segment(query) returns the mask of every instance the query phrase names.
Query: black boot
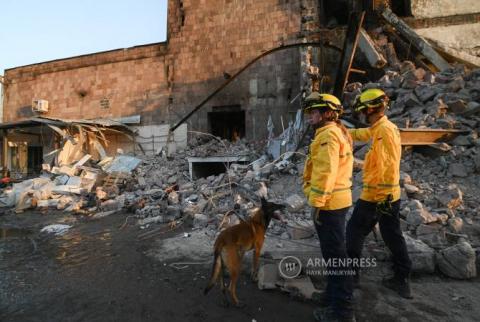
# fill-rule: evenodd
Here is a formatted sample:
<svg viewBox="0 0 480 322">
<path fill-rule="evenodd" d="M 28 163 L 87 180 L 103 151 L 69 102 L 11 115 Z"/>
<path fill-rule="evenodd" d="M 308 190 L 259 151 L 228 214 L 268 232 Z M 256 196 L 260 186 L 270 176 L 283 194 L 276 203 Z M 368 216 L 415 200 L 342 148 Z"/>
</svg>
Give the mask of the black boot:
<svg viewBox="0 0 480 322">
<path fill-rule="evenodd" d="M 384 279 L 382 282 L 383 286 L 384 286 L 396 292 L 402 297 L 408 299 L 413 299 L 413 297 L 411 294 L 410 284 L 408 278 L 402 278 L 394 276 L 394 277 L 388 279 Z"/>
<path fill-rule="evenodd" d="M 360 289 L 362 288 L 360 282 L 360 272 L 358 271 L 357 270 L 354 276 L 353 274 L 353 288 L 356 289 Z"/>
<path fill-rule="evenodd" d="M 312 295 L 312 301 L 322 307 L 326 307 L 330 306 L 331 302 L 329 298 L 327 296 L 325 291 L 321 292 L 314 292 Z"/>
</svg>

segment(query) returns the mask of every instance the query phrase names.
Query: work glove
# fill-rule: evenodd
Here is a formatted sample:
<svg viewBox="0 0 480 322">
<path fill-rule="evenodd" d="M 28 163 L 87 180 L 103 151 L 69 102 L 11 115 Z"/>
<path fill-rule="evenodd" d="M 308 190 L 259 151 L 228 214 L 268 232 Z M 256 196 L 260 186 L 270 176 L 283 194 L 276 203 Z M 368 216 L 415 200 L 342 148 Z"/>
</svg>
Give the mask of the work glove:
<svg viewBox="0 0 480 322">
<path fill-rule="evenodd" d="M 379 202 L 376 205 L 376 212 L 377 216 L 388 215 L 386 216 L 391 216 L 393 211 L 392 200 L 393 202 L 393 196 L 390 194 L 389 193 L 386 200 Z"/>
</svg>

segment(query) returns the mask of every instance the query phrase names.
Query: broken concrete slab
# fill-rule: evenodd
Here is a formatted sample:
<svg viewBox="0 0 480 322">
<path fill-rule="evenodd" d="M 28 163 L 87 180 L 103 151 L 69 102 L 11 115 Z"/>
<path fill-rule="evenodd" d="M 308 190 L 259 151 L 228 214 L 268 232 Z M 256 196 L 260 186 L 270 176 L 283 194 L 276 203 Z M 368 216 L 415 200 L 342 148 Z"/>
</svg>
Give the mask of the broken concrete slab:
<svg viewBox="0 0 480 322">
<path fill-rule="evenodd" d="M 285 291 L 289 292 L 292 296 L 301 298 L 306 299 L 312 299 L 312 296 L 316 293 L 320 291 L 315 288 L 309 276 L 300 277 L 291 279 L 286 279 L 280 282 L 279 283 L 280 287 Z"/>
<path fill-rule="evenodd" d="M 407 234 L 404 233 L 403 235 L 405 239 L 409 255 L 412 262 L 412 271 L 418 273 L 433 273 L 435 270 L 435 251 L 422 241 L 413 238 Z"/>
<path fill-rule="evenodd" d="M 464 241 L 442 250 L 437 253 L 436 260 L 439 268 L 441 272 L 450 277 L 457 279 L 469 279 L 477 276 L 476 263 L 476 252 L 468 242 Z"/>
<path fill-rule="evenodd" d="M 68 230 L 73 226 L 62 224 L 55 224 L 47 226 L 41 229 L 40 233 L 54 234 L 58 236 L 64 235 L 64 234 L 68 232 Z"/>
<path fill-rule="evenodd" d="M 298 195 L 299 194 L 294 194 L 287 197 L 287 199 L 285 201 L 288 206 L 290 210 L 295 211 L 299 211 L 303 209 L 306 203 L 306 202 L 305 198 Z"/>
<path fill-rule="evenodd" d="M 143 160 L 130 156 L 124 155 L 118 155 L 109 162 L 102 166 L 103 170 L 107 173 L 131 173 Z"/>
<path fill-rule="evenodd" d="M 468 175 L 467 169 L 464 164 L 460 163 L 451 163 L 449 167 L 449 172 L 453 175 L 459 177 L 467 177 Z"/>
<path fill-rule="evenodd" d="M 446 237 L 444 229 L 441 224 L 432 224 L 426 225 L 422 224 L 417 227 L 416 232 L 417 238 L 432 248 L 437 249 L 444 247 L 447 243 Z"/>
<path fill-rule="evenodd" d="M 59 186 L 55 186 L 52 190 L 53 193 L 60 194 L 75 194 L 79 195 L 85 192 L 85 189 L 78 187 L 67 185 L 57 185 Z"/>
<path fill-rule="evenodd" d="M 276 289 L 280 278 L 278 267 L 278 264 L 266 264 L 261 266 L 258 272 L 258 280 L 257 284 L 259 289 L 261 290 L 270 289 Z"/>
</svg>

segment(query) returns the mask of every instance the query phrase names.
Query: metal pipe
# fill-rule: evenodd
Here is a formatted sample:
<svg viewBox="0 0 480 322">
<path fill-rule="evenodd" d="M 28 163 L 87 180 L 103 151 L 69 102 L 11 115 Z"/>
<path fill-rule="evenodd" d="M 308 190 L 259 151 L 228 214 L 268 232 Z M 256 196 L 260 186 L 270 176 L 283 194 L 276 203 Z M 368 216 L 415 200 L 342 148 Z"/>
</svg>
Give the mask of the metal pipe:
<svg viewBox="0 0 480 322">
<path fill-rule="evenodd" d="M 171 129 L 172 133 L 174 131 L 182 124 L 186 121 L 195 113 L 224 88 L 241 74 L 252 65 L 260 59 L 273 53 L 279 51 L 292 48 L 305 47 L 309 46 L 316 47 L 328 47 L 341 52 L 341 49 L 327 42 L 308 42 L 304 43 L 299 43 L 295 44 L 285 45 L 271 49 L 263 53 L 252 60 L 243 67 L 236 73 L 215 90 L 209 95 L 175 125 Z"/>
</svg>

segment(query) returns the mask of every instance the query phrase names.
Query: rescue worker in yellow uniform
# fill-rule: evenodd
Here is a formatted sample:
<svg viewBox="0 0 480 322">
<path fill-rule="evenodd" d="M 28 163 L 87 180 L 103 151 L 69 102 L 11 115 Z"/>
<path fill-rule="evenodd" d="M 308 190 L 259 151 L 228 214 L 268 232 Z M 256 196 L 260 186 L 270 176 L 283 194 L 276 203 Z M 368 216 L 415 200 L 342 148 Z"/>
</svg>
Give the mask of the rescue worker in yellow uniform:
<svg viewBox="0 0 480 322">
<path fill-rule="evenodd" d="M 351 188 L 352 183 L 351 179 L 353 166 L 352 143 L 348 130 L 342 125 L 338 119 L 342 109 L 340 101 L 333 95 L 314 92 L 306 100 L 305 113 L 309 116 L 309 121 L 315 130 L 315 136 L 309 148 L 309 153 L 305 165 L 303 177 L 304 182 L 303 187 L 308 203 L 312 208 L 312 215 L 318 236 L 324 261 L 334 263 L 329 267 L 322 267 L 323 270 L 328 270 L 326 291 L 324 301 L 326 307 L 314 309 L 314 316 L 317 321 L 355 321 L 353 306 L 353 279 L 348 274 L 348 267 L 345 263 L 348 259 L 345 246 L 345 231 L 346 215 L 352 203 Z"/>
<path fill-rule="evenodd" d="M 349 130 L 354 141 L 370 142 L 370 148 L 366 155 L 363 170 L 363 187 L 361 195 L 355 206 L 352 216 L 347 225 L 346 247 L 350 258 L 360 260 L 363 246 L 366 237 L 378 222 L 383 240 L 392 253 L 394 276 L 383 281 L 383 285 L 395 291 L 404 298 L 412 298 L 411 293 L 409 279 L 411 268 L 411 261 L 408 254 L 406 244 L 400 226 L 399 216 L 400 202 L 400 173 L 401 143 L 399 130 L 396 125 L 389 121 L 385 114 L 389 100 L 386 94 L 381 89 L 368 89 L 361 94 L 355 105 L 355 111 L 363 115 L 370 124 L 369 128 L 355 129 Z M 354 286 L 359 288 L 359 269 L 354 277 Z"/>
</svg>

